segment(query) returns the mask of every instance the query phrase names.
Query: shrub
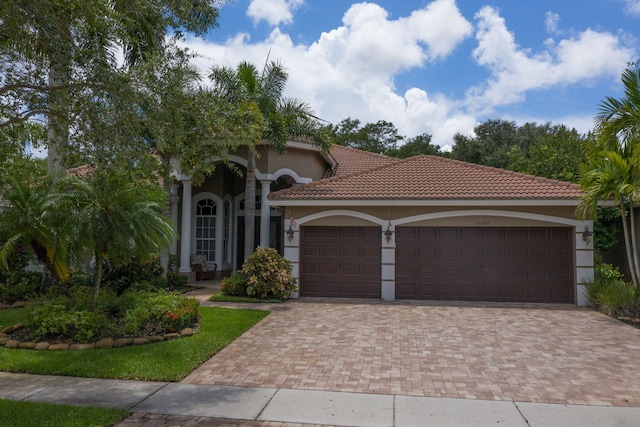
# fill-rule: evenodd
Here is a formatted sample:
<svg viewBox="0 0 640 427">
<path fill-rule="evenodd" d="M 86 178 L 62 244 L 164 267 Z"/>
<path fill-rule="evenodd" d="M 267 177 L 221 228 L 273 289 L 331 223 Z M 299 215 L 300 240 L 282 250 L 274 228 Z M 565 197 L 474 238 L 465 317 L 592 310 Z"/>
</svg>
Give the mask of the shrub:
<svg viewBox="0 0 640 427">
<path fill-rule="evenodd" d="M 157 292 L 141 292 L 129 295 L 131 307 L 124 313 L 124 331 L 130 334 L 149 333 L 154 333 L 159 331 L 152 330 L 155 325 L 159 325 L 164 329 L 163 332 L 174 332 L 187 326 L 191 326 L 197 323 L 199 303 L 196 299 L 183 297 L 176 293 L 161 291 Z"/>
<path fill-rule="evenodd" d="M 40 286 L 41 274 L 36 272 L 26 271 L 13 271 L 6 274 L 4 280 L 0 282 L 0 301 L 11 303 L 18 301 L 30 300 L 34 298 L 39 294 Z"/>
<path fill-rule="evenodd" d="M 26 324 L 31 330 L 31 337 L 35 340 L 58 339 L 85 342 L 89 342 L 113 333 L 113 328 L 104 314 L 85 310 L 79 311 L 71 311 L 64 300 L 59 299 L 46 303 L 40 303 L 32 305 L 28 308 L 28 314 Z"/>
<path fill-rule="evenodd" d="M 230 276 L 223 278 L 221 284 L 221 291 L 224 295 L 237 296 L 247 296 L 247 278 L 241 274 L 235 273 Z"/>
<path fill-rule="evenodd" d="M 596 309 L 610 316 L 614 317 L 629 316 L 632 320 L 636 318 L 640 315 L 640 290 L 632 284 L 626 282 L 622 274 L 618 269 L 608 264 L 598 263 L 594 269 L 594 280 L 586 286 L 588 299 Z"/>
<path fill-rule="evenodd" d="M 262 299 L 270 299 L 270 298 L 283 300 L 288 298 L 292 291 L 296 290 L 296 283 L 291 273 L 293 268 L 291 262 L 279 255 L 275 249 L 258 247 L 255 252 L 246 259 L 240 272 L 247 280 L 247 295 L 256 297 Z"/>
<path fill-rule="evenodd" d="M 115 267 L 108 263 L 105 264 L 105 270 L 103 276 L 103 287 L 114 289 L 119 295 L 129 289 L 149 290 L 156 289 L 164 289 L 166 282 L 161 278 L 162 266 L 161 268 L 159 257 L 154 257 L 151 261 L 143 262 L 133 257 L 129 261 L 122 265 Z"/>
</svg>

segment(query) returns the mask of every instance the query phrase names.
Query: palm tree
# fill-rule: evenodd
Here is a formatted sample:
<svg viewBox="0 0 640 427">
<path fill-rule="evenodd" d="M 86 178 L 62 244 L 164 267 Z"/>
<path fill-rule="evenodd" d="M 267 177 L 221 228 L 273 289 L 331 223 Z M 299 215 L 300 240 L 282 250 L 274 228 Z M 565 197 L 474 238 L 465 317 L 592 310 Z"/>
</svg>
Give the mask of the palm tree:
<svg viewBox="0 0 640 427">
<path fill-rule="evenodd" d="M 248 102 L 256 105 L 267 123 L 262 138 L 271 144 L 280 155 L 286 152 L 287 138 L 302 138 L 327 151 L 329 147 L 329 139 L 308 105 L 302 101 L 282 97 L 288 77 L 282 64 L 277 61 L 269 61 L 261 72 L 250 62 L 241 62 L 235 70 L 228 67 L 213 67 L 209 77 L 214 84 L 214 92 L 230 100 L 238 102 Z M 245 193 L 245 231 L 244 254 L 245 258 L 252 254 L 254 250 L 255 220 L 255 163 L 256 155 L 255 146 L 250 145 L 248 154 Z"/>
<path fill-rule="evenodd" d="M 163 190 L 155 182 L 148 183 L 138 180 L 134 183 L 130 181 L 122 174 L 97 173 L 85 180 L 75 179 L 71 188 L 77 211 L 73 220 L 75 228 L 75 255 L 80 256 L 86 254 L 92 256 L 95 264 L 92 308 L 95 308 L 101 285 L 104 261 L 108 260 L 115 266 L 121 265 L 132 256 L 142 260 L 148 259 L 170 245 L 172 239 L 176 234 L 170 220 L 163 213 L 166 196 Z"/>
<path fill-rule="evenodd" d="M 595 119 L 596 127 L 596 137 L 586 141 L 586 149 L 587 163 L 580 167 L 580 183 L 585 193 L 578 210 L 581 216 L 590 215 L 595 218 L 598 200 L 611 197 L 621 209 L 627 259 L 633 283 L 638 285 L 640 276 L 640 266 L 636 241 L 634 206 L 640 199 L 640 68 L 635 65 L 625 69 L 621 77 L 625 96 L 620 99 L 608 97 L 600 104 L 600 110 Z"/>
<path fill-rule="evenodd" d="M 69 277 L 68 249 L 72 234 L 68 226 L 69 222 L 68 212 L 71 206 L 66 189 L 66 180 L 55 177 L 51 177 L 37 181 L 28 179 L 21 181 L 11 177 L 9 190 L 2 195 L 9 208 L 0 215 L 0 240 L 5 242 L 0 248 L 0 265 L 6 268 L 9 255 L 20 245 L 31 248 L 37 258 L 46 268 L 44 273 L 49 272 L 57 281 L 66 282 Z"/>
</svg>

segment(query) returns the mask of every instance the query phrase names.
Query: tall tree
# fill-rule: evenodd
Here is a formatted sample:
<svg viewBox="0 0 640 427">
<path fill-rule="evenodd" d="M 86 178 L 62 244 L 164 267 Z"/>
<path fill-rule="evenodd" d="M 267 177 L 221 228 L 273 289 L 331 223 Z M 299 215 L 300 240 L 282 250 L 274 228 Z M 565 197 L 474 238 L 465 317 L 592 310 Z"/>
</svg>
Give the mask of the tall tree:
<svg viewBox="0 0 640 427">
<path fill-rule="evenodd" d="M 408 138 L 406 142 L 401 146 L 393 150 L 389 150 L 388 155 L 399 158 L 406 158 L 422 154 L 431 155 L 443 155 L 439 146 L 431 144 L 432 136 L 429 134 L 423 133 L 425 134 L 418 135 L 412 138 Z"/>
<path fill-rule="evenodd" d="M 526 146 L 519 145 L 512 147 L 508 154 L 510 160 L 509 169 L 515 171 L 543 177 L 571 182 L 578 182 L 578 168 L 585 158 L 584 145 L 586 137 L 580 134 L 574 129 L 569 129 L 563 125 L 548 125 L 538 127 L 538 131 L 534 132 L 534 141 Z"/>
<path fill-rule="evenodd" d="M 277 61 L 269 61 L 260 73 L 256 66 L 248 62 L 242 62 L 234 69 L 227 67 L 213 67 L 209 76 L 214 85 L 214 92 L 234 102 L 242 104 L 249 103 L 257 106 L 266 124 L 261 137 L 268 142 L 281 154 L 286 152 L 288 138 L 298 138 L 307 140 L 325 150 L 329 149 L 329 142 L 325 132 L 309 106 L 305 103 L 295 99 L 285 98 L 283 94 L 288 77 L 283 65 Z M 249 145 L 247 164 L 245 195 L 245 231 L 244 254 L 245 258 L 253 253 L 255 245 L 255 164 L 256 156 L 255 145 Z"/>
<path fill-rule="evenodd" d="M 174 29 L 178 37 L 185 31 L 198 35 L 203 34 L 217 24 L 218 13 L 215 0 L 98 0 L 89 2 L 82 0 L 8 0 L 0 3 L 0 14 L 3 18 L 3 35 L 0 42 L 0 127 L 26 121 L 39 116 L 46 116 L 48 125 L 49 173 L 59 173 L 66 168 L 70 128 L 82 114 L 84 108 L 93 101 L 92 89 L 111 90 L 114 82 L 112 74 L 118 67 L 116 51 L 121 47 L 128 67 L 163 49 L 167 31 Z"/>
<path fill-rule="evenodd" d="M 501 168 L 507 168 L 509 164 L 508 153 L 512 147 L 519 144 L 518 133 L 518 129 L 515 122 L 500 120 L 489 120 L 476 126 L 474 129 L 475 136 L 470 137 L 459 134 L 454 135 L 454 145 L 451 152 L 452 158 L 463 161 Z"/>
<path fill-rule="evenodd" d="M 331 136 L 333 143 L 340 145 L 380 154 L 389 155 L 397 149 L 397 143 L 405 138 L 399 134 L 397 129 L 393 123 L 382 120 L 374 123 L 361 124 L 360 120 L 348 118 L 343 120 L 337 125 L 328 125 L 327 128 Z"/>
<path fill-rule="evenodd" d="M 636 240 L 634 205 L 640 201 L 640 68 L 637 64 L 629 67 L 623 72 L 621 78 L 624 88 L 624 97 L 619 99 L 608 96 L 600 105 L 599 113 L 596 117 L 596 138 L 590 140 L 586 147 L 587 162 L 581 167 L 581 185 L 585 192 L 578 214 L 596 216 L 598 200 L 611 197 L 621 210 L 627 260 L 634 285 L 638 285 L 640 270 Z"/>
</svg>

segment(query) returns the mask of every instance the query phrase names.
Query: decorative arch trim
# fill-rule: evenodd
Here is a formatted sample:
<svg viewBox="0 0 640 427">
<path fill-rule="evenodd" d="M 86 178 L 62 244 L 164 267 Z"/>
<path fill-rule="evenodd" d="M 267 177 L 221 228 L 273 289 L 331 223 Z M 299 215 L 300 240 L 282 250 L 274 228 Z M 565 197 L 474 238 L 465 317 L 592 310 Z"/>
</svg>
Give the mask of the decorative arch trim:
<svg viewBox="0 0 640 427">
<path fill-rule="evenodd" d="M 524 212 L 520 212 L 499 210 L 461 210 L 457 211 L 445 211 L 411 216 L 393 220 L 393 226 L 403 225 L 415 222 L 433 220 L 444 218 L 456 217 L 479 216 L 484 216 L 505 217 L 532 220 L 560 224 L 566 226 L 577 226 L 589 224 L 589 221 L 584 221 L 547 215 Z M 307 215 L 297 220 L 299 225 L 322 218 L 334 216 L 346 216 L 358 218 L 383 226 L 387 223 L 387 219 L 376 217 L 372 215 L 357 211 L 349 210 L 329 210 Z"/>
<path fill-rule="evenodd" d="M 294 179 L 296 183 L 302 184 L 311 183 L 313 178 L 307 178 L 299 176 L 297 172 L 289 168 L 282 168 L 277 171 L 273 174 L 270 174 L 267 179 L 274 181 L 283 176 L 290 176 Z"/>
<path fill-rule="evenodd" d="M 378 218 L 372 215 L 361 212 L 349 210 L 331 210 L 327 211 L 320 212 L 305 216 L 296 221 L 301 225 L 308 222 L 322 218 L 334 216 L 346 216 L 353 217 L 365 220 L 381 226 L 385 224 L 387 220 Z"/>
<path fill-rule="evenodd" d="M 458 211 L 445 211 L 411 216 L 394 220 L 395 225 L 402 225 L 414 222 L 431 220 L 454 217 L 481 216 L 486 216 L 503 217 L 532 220 L 546 222 L 555 223 L 567 226 L 574 226 L 585 225 L 585 221 L 547 215 L 524 212 L 509 211 L 503 210 L 460 210 Z"/>
</svg>

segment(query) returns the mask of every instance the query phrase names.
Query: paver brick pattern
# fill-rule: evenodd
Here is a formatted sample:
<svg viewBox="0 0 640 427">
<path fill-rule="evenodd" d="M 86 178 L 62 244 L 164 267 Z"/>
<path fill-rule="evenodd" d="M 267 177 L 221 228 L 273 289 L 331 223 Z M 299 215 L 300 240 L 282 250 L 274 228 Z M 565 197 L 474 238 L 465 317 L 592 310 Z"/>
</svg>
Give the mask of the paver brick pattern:
<svg viewBox="0 0 640 427">
<path fill-rule="evenodd" d="M 640 406 L 640 330 L 588 309 L 567 305 L 436 302 L 409 301 L 392 303 L 376 301 L 303 298 L 272 307 L 272 314 L 186 377 L 183 383 L 263 387 L 511 401 L 623 406 Z"/>
</svg>

